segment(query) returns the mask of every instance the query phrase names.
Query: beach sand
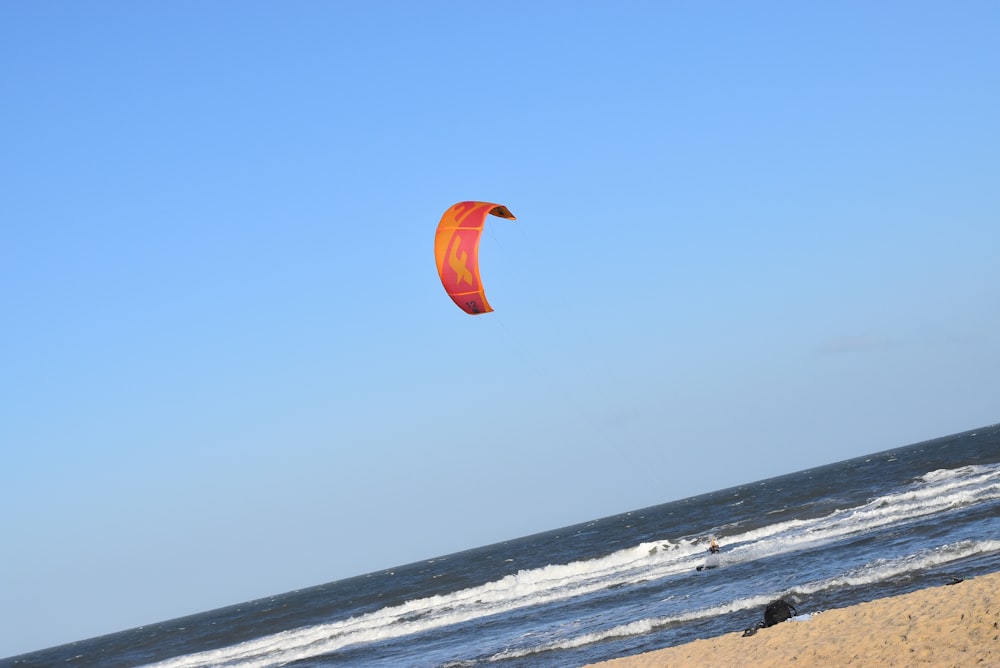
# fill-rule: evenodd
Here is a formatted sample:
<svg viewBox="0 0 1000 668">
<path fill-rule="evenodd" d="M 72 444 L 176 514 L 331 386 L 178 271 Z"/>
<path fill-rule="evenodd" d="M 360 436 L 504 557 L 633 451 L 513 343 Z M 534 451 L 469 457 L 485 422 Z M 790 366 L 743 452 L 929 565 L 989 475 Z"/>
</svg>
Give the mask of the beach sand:
<svg viewBox="0 0 1000 668">
<path fill-rule="evenodd" d="M 769 628 L 761 628 L 753 636 L 743 637 L 742 630 L 715 638 L 698 640 L 679 646 L 593 664 L 602 668 L 649 668 L 697 666 L 729 667 L 734 666 L 830 667 L 851 666 L 1000 666 L 1000 573 L 994 573 L 950 585 L 936 586 L 903 595 L 876 600 L 844 608 L 815 613 L 802 604 L 797 606 L 800 616 L 810 612 L 810 619 L 804 621 L 790 620 Z M 747 615 L 755 622 L 763 617 L 763 608 L 758 615 Z"/>
</svg>

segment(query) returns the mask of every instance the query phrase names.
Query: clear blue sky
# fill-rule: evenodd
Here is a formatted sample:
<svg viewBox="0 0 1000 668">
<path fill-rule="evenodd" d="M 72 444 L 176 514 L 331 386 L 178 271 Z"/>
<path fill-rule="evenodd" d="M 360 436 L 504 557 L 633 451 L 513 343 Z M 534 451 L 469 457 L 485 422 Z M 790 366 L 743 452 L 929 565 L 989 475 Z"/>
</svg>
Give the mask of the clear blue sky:
<svg viewBox="0 0 1000 668">
<path fill-rule="evenodd" d="M 1000 4 L 993 2 L 447 2 L 8 2 L 0 3 L 0 444 L 5 482 L 0 489 L 0 657 L 28 651 L 509 539 L 997 422 L 1000 369 Z M 467 317 L 447 298 L 434 271 L 433 230 L 446 207 L 466 198 L 505 203 L 519 220 L 490 219 L 481 247 L 482 272 L 493 314 Z"/>
</svg>

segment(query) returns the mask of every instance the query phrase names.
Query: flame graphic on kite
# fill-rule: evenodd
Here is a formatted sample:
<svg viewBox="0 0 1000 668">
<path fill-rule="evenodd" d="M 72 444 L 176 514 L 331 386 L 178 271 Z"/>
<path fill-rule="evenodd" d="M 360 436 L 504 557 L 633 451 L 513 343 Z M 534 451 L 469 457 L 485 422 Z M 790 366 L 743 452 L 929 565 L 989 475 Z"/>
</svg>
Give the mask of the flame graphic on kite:
<svg viewBox="0 0 1000 668">
<path fill-rule="evenodd" d="M 470 314 L 483 314 L 494 310 L 486 299 L 480 278 L 478 262 L 478 251 L 480 239 L 487 214 L 515 221 L 515 217 L 504 205 L 474 201 L 464 201 L 451 206 L 443 215 L 437 229 L 435 241 L 435 254 L 438 273 L 446 291 L 459 308 Z"/>
</svg>

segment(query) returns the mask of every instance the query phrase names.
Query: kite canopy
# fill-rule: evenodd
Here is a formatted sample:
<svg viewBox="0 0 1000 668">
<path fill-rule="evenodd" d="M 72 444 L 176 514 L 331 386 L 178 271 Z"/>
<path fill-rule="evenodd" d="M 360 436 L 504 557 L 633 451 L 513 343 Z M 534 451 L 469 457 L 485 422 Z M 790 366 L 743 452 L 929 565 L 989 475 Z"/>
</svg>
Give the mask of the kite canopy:
<svg viewBox="0 0 1000 668">
<path fill-rule="evenodd" d="M 478 251 L 481 234 L 487 214 L 514 221 L 515 217 L 504 205 L 474 201 L 464 201 L 451 206 L 443 215 L 437 229 L 435 241 L 435 255 L 438 272 L 446 292 L 461 309 L 472 315 L 494 311 L 486 299 L 480 278 L 478 262 Z"/>
</svg>

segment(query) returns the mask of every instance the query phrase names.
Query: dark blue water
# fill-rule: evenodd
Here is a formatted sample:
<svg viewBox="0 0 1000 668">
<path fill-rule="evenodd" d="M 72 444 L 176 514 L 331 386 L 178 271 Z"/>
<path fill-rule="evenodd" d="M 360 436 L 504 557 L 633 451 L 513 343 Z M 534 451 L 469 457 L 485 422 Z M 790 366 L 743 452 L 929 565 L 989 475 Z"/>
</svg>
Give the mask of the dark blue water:
<svg viewBox="0 0 1000 668">
<path fill-rule="evenodd" d="M 4 660 L 0 666 L 134 666 L 154 664 L 159 668 L 215 666 L 373 667 L 576 666 L 748 628 L 760 620 L 765 603 L 779 596 L 794 602 L 800 613 L 816 612 L 1000 570 L 1000 424 L 989 427 L 553 531 Z M 705 551 L 711 536 L 717 538 L 724 550 L 714 557 Z"/>
</svg>

